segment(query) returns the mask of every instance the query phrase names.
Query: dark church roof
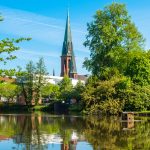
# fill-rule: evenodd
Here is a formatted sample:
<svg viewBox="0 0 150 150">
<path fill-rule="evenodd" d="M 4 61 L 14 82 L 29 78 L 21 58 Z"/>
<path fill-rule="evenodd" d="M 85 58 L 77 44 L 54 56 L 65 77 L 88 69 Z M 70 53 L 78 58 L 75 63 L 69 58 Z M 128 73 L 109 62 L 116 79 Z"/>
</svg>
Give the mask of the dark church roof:
<svg viewBox="0 0 150 150">
<path fill-rule="evenodd" d="M 77 73 L 76 64 L 75 57 L 73 49 L 72 37 L 71 32 L 70 19 L 69 14 L 69 10 L 68 12 L 66 24 L 66 27 L 65 32 L 63 45 L 62 52 L 62 56 L 71 56 L 72 60 L 71 58 L 71 64 L 70 73 Z"/>
</svg>

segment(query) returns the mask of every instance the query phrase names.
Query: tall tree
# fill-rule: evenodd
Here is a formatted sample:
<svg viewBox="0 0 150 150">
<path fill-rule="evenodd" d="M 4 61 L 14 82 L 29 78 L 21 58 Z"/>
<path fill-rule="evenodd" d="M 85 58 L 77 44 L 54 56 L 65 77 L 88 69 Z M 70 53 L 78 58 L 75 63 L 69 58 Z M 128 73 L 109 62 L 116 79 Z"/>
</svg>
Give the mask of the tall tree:
<svg viewBox="0 0 150 150">
<path fill-rule="evenodd" d="M 118 69 L 120 73 L 124 73 L 124 71 L 129 63 L 130 63 L 130 57 L 131 57 L 130 53 L 134 51 L 142 51 L 143 49 L 144 40 L 141 34 L 137 29 L 135 25 L 131 20 L 131 18 L 128 14 L 128 13 L 124 4 L 114 3 L 110 5 L 105 7 L 104 10 L 98 10 L 96 13 L 92 22 L 87 24 L 88 35 L 86 36 L 86 40 L 84 44 L 85 46 L 89 48 L 90 52 L 90 59 L 86 58 L 84 62 L 84 66 L 95 75 L 101 77 L 105 72 L 107 70 L 111 72 L 112 71 L 111 69 L 114 68 Z"/>
<path fill-rule="evenodd" d="M 42 97 L 41 90 L 42 92 L 42 87 L 46 84 L 46 80 L 44 76 L 46 76 L 48 74 L 46 68 L 44 61 L 44 59 L 42 58 L 40 58 L 36 65 L 36 67 L 35 74 L 36 72 L 35 79 L 35 91 L 36 95 L 35 100 L 36 105 L 38 102 Z"/>
<path fill-rule="evenodd" d="M 73 87 L 72 83 L 71 82 L 71 81 L 68 76 L 64 76 L 64 78 L 59 82 L 60 94 L 60 99 L 64 101 L 65 101 L 71 98 Z"/>
<path fill-rule="evenodd" d="M 79 80 L 76 85 L 73 89 L 72 93 L 72 97 L 75 98 L 78 102 L 81 101 L 82 97 L 82 93 L 84 92 L 85 88 L 84 84 Z"/>
<path fill-rule="evenodd" d="M 34 96 L 34 81 L 35 71 L 35 67 L 32 61 L 30 61 L 26 66 L 26 71 L 22 72 L 21 75 L 19 73 L 18 80 L 20 84 L 21 82 L 22 92 L 25 99 L 26 105 L 32 105 L 32 101 Z"/>
</svg>

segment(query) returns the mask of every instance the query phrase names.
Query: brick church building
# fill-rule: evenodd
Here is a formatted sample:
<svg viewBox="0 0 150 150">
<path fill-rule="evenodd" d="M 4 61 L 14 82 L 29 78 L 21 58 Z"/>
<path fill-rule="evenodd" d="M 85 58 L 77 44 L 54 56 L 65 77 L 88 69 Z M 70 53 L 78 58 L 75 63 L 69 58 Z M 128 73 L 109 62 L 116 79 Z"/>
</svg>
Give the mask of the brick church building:
<svg viewBox="0 0 150 150">
<path fill-rule="evenodd" d="M 66 23 L 66 27 L 65 32 L 63 45 L 62 49 L 61 60 L 61 77 L 65 77 L 63 76 L 66 75 L 70 78 L 78 79 L 78 76 L 76 67 L 75 54 L 74 56 L 73 45 L 71 31 L 70 21 L 69 12 L 68 13 Z"/>
</svg>

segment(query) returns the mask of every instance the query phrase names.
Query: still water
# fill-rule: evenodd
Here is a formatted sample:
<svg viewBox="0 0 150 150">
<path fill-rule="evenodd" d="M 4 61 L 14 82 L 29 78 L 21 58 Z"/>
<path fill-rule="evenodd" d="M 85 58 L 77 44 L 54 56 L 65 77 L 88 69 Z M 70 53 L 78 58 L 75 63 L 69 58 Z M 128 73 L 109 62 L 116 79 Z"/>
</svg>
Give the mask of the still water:
<svg viewBox="0 0 150 150">
<path fill-rule="evenodd" d="M 108 117 L 110 118 L 102 117 L 96 117 L 90 116 L 86 117 L 76 116 L 66 116 L 62 115 L 60 116 L 44 114 L 4 114 L 0 114 L 0 150 L 137 150 L 141 149 L 142 150 L 150 150 L 150 118 L 140 118 L 141 121 L 138 121 L 133 123 L 121 122 L 120 118 L 114 117 Z"/>
</svg>

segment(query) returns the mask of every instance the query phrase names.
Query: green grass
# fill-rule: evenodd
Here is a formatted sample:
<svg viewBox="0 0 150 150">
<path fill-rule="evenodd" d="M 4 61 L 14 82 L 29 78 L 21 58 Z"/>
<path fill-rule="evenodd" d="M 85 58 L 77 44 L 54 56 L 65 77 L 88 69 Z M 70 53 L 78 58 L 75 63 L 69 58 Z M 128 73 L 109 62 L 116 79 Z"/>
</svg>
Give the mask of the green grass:
<svg viewBox="0 0 150 150">
<path fill-rule="evenodd" d="M 41 105 L 35 105 L 37 106 L 33 106 L 32 109 L 34 109 L 36 111 L 42 110 L 48 107 L 49 106 Z"/>
<path fill-rule="evenodd" d="M 136 114 L 150 114 L 150 110 L 146 111 L 145 111 L 133 112 Z"/>
</svg>

